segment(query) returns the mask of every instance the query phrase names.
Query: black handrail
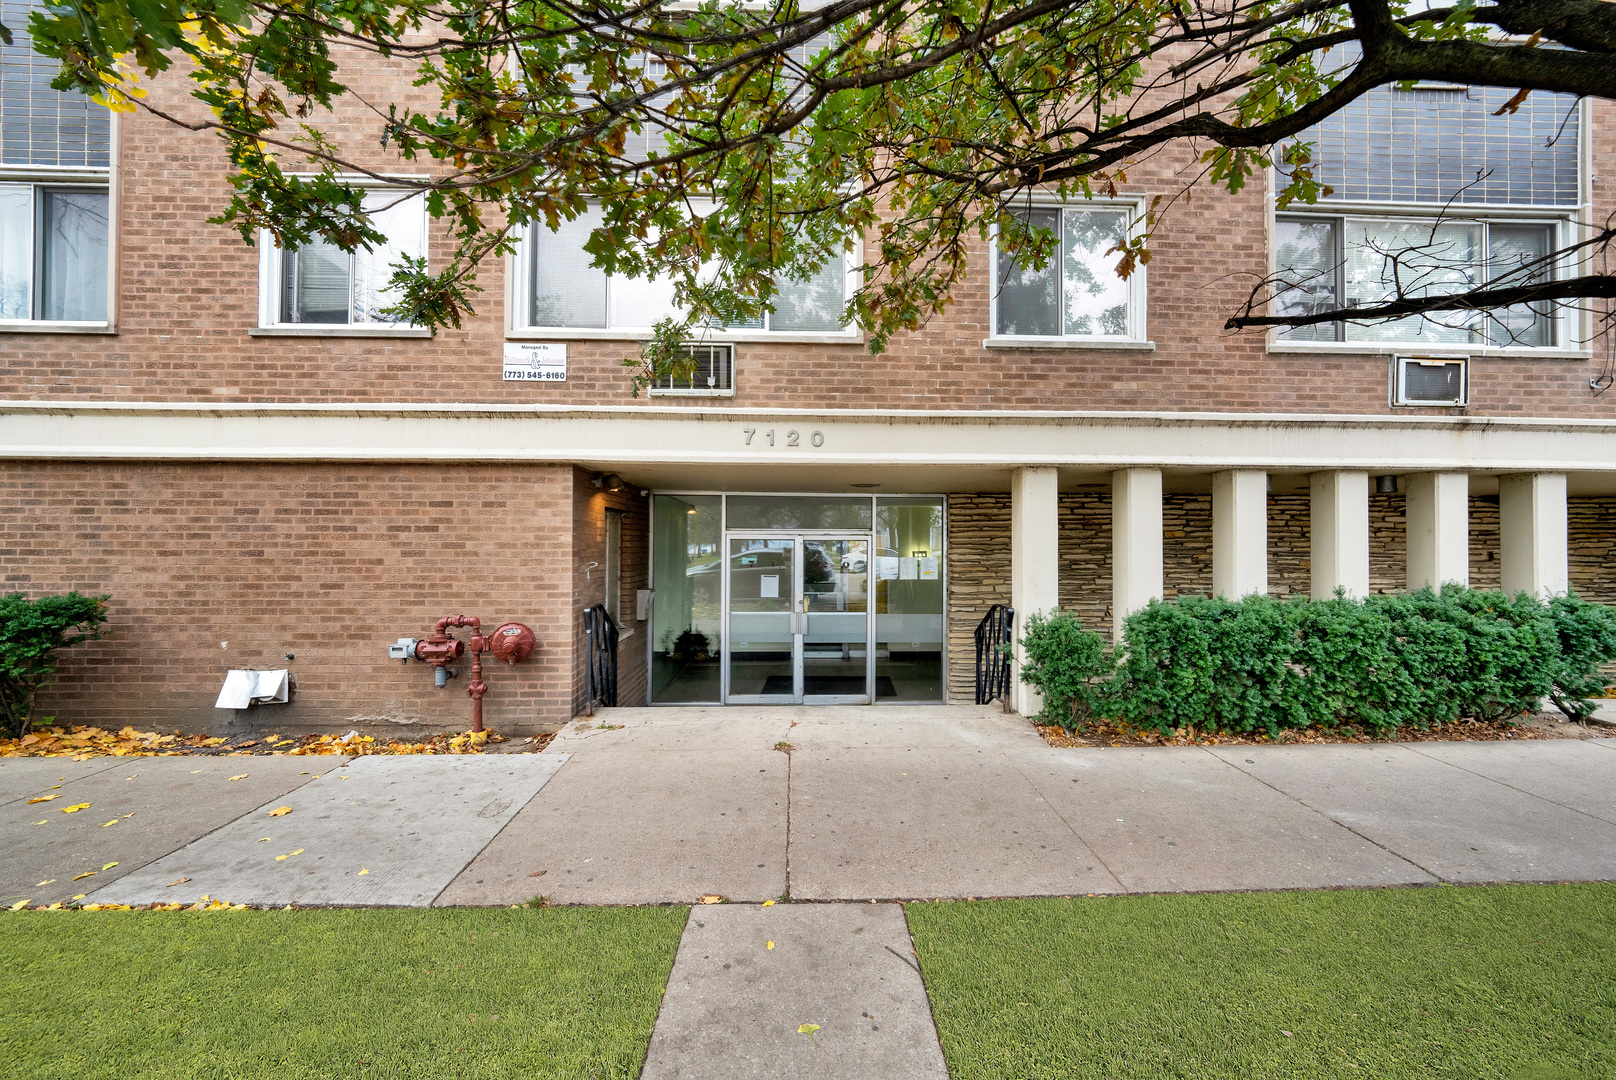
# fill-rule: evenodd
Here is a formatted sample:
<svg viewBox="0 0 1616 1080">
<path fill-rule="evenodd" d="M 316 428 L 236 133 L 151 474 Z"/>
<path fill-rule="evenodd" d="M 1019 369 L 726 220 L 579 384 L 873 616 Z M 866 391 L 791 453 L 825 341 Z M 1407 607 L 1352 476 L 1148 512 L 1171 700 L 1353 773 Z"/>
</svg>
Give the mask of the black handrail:
<svg viewBox="0 0 1616 1080">
<path fill-rule="evenodd" d="M 975 630 L 975 644 L 976 704 L 985 705 L 997 698 L 1008 700 L 1011 688 L 1010 648 L 1013 642 L 1014 610 L 1006 605 L 992 605 Z"/>
<path fill-rule="evenodd" d="M 585 712 L 591 714 L 597 701 L 605 707 L 617 706 L 617 655 L 619 631 L 603 603 L 584 609 L 586 684 Z"/>
</svg>

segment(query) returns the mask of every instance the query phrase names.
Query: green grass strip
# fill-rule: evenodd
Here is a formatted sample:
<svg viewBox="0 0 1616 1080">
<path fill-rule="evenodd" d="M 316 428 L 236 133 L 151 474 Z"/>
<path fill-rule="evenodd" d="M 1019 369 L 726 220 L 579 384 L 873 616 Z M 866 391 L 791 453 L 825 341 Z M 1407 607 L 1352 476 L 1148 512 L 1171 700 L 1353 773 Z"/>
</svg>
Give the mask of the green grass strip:
<svg viewBox="0 0 1616 1080">
<path fill-rule="evenodd" d="M 1597 884 L 1094 898 L 909 904 L 907 911 L 953 1080 L 1299 1078 L 1605 1080 L 1616 1075 L 1616 885 Z"/>
<path fill-rule="evenodd" d="M 7 1013 L 0 1030 L 0 1059 L 9 1078 L 136 1080 L 140 1078 L 356 1078 L 632 1078 L 638 1075 L 687 914 L 684 908 L 613 909 L 339 910 L 244 912 L 19 913 L 0 916 L 0 980 Z"/>
</svg>

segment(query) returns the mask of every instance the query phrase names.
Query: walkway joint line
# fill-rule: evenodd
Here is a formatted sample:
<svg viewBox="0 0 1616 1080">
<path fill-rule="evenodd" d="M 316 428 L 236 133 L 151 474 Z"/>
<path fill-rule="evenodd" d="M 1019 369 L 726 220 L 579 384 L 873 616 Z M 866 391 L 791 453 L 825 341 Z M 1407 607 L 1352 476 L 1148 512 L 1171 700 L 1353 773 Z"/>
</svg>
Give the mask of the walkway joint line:
<svg viewBox="0 0 1616 1080">
<path fill-rule="evenodd" d="M 1057 806 L 1049 801 L 1025 773 L 1020 764 L 1001 751 L 1001 756 L 1006 758 L 1023 778 L 1036 797 L 1045 804 L 1069 831 L 1090 853 L 1117 885 L 1124 895 L 1132 895 L 1132 891 L 1111 868 L 1097 849 L 1080 834 Z"/>
<path fill-rule="evenodd" d="M 1608 824 L 1616 825 L 1616 820 L 1605 818 L 1576 807 L 1558 801 L 1473 770 L 1423 752 L 1412 746 L 1406 748 L 1428 760 L 1446 765 L 1517 792 Z"/>
<path fill-rule="evenodd" d="M 1313 806 L 1295 795 L 1266 781 L 1238 765 L 1214 754 L 1204 746 L 1200 746 L 1202 750 L 1214 759 L 1273 790 L 1308 810 L 1333 823 L 1372 845 L 1407 863 L 1441 883 L 1452 884 L 1450 880 L 1434 872 L 1410 858 L 1337 819 L 1333 815 Z"/>
</svg>

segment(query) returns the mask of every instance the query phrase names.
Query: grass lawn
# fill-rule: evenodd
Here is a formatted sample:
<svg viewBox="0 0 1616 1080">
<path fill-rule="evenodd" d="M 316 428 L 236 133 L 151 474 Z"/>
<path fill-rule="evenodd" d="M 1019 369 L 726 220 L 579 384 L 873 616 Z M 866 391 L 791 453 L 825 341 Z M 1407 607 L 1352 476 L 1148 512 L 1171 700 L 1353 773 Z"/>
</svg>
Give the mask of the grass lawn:
<svg viewBox="0 0 1616 1080">
<path fill-rule="evenodd" d="M 1134 897 L 909 904 L 907 911 L 953 1080 L 1212 1078 L 1504 1078 L 1508 1080 L 1606 1080 L 1616 1075 L 1616 886 L 1597 884 Z"/>
<path fill-rule="evenodd" d="M 18 913 L 0 916 L 0 987 L 5 1005 L 0 1051 L 8 1079 L 273 1078 L 633 1078 L 638 1075 L 687 913 L 685 908 L 622 909 L 338 910 L 211 912 Z"/>
</svg>

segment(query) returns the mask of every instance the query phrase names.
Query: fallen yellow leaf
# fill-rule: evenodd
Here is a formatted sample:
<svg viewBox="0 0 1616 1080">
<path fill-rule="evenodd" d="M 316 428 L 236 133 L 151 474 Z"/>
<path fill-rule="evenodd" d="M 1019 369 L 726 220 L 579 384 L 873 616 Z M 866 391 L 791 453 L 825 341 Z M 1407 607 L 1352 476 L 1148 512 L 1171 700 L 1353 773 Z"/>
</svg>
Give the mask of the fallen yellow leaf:
<svg viewBox="0 0 1616 1080">
<path fill-rule="evenodd" d="M 272 837 L 267 837 L 260 838 L 257 842 L 268 842 Z"/>
<path fill-rule="evenodd" d="M 101 869 L 104 871 L 112 868 L 120 864 L 117 861 L 106 863 Z"/>
<path fill-rule="evenodd" d="M 702 905 L 708 905 L 721 903 L 723 898 L 721 895 L 704 895 L 699 898 L 698 903 Z"/>
<path fill-rule="evenodd" d="M 761 905 L 764 907 L 772 906 L 777 902 L 773 900 L 768 900 Z"/>
<path fill-rule="evenodd" d="M 775 943 L 771 940 L 766 942 L 767 949 L 772 951 L 775 947 Z"/>
<path fill-rule="evenodd" d="M 107 822 L 102 825 L 103 828 L 111 826 L 117 824 L 120 819 L 114 819 Z"/>
<path fill-rule="evenodd" d="M 247 778 L 249 774 L 238 774 L 228 778 L 229 781 L 235 781 Z"/>
<path fill-rule="evenodd" d="M 89 871 L 76 876 L 71 880 L 77 881 L 90 876 L 94 876 L 98 871 Z"/>
<path fill-rule="evenodd" d="M 292 808 L 288 806 L 281 806 L 269 812 L 268 816 L 275 817 L 283 816 L 292 812 Z"/>
<path fill-rule="evenodd" d="M 87 894 L 78 894 L 71 898 L 75 901 L 79 900 L 84 899 Z"/>
<path fill-rule="evenodd" d="M 36 887 L 42 887 L 52 883 L 57 879 L 47 879 L 36 884 Z"/>
<path fill-rule="evenodd" d="M 93 804 L 90 803 L 83 803 L 63 808 L 61 812 L 70 814 L 77 812 L 83 809 L 88 808 Z"/>
<path fill-rule="evenodd" d="M 190 881 L 190 877 L 182 877 L 167 884 L 165 887 L 173 887 Z"/>
<path fill-rule="evenodd" d="M 371 872 L 366 868 L 361 868 L 361 869 L 356 876 L 362 876 L 367 875 Z"/>
<path fill-rule="evenodd" d="M 302 854 L 305 849 L 299 848 L 289 854 L 294 855 Z"/>
<path fill-rule="evenodd" d="M 28 799 L 28 804 L 33 804 L 51 801 L 60 797 L 57 793 Z"/>
<path fill-rule="evenodd" d="M 798 1033 L 809 1034 L 811 1035 L 820 1030 L 820 1026 L 812 1023 L 804 1023 L 797 1029 Z"/>
<path fill-rule="evenodd" d="M 32 823 L 35 825 L 42 825 L 48 823 L 48 819 L 47 819 Z"/>
<path fill-rule="evenodd" d="M 18 911 L 25 907 L 31 902 L 30 899 L 24 899 L 16 902 L 10 907 L 10 911 Z"/>
</svg>

